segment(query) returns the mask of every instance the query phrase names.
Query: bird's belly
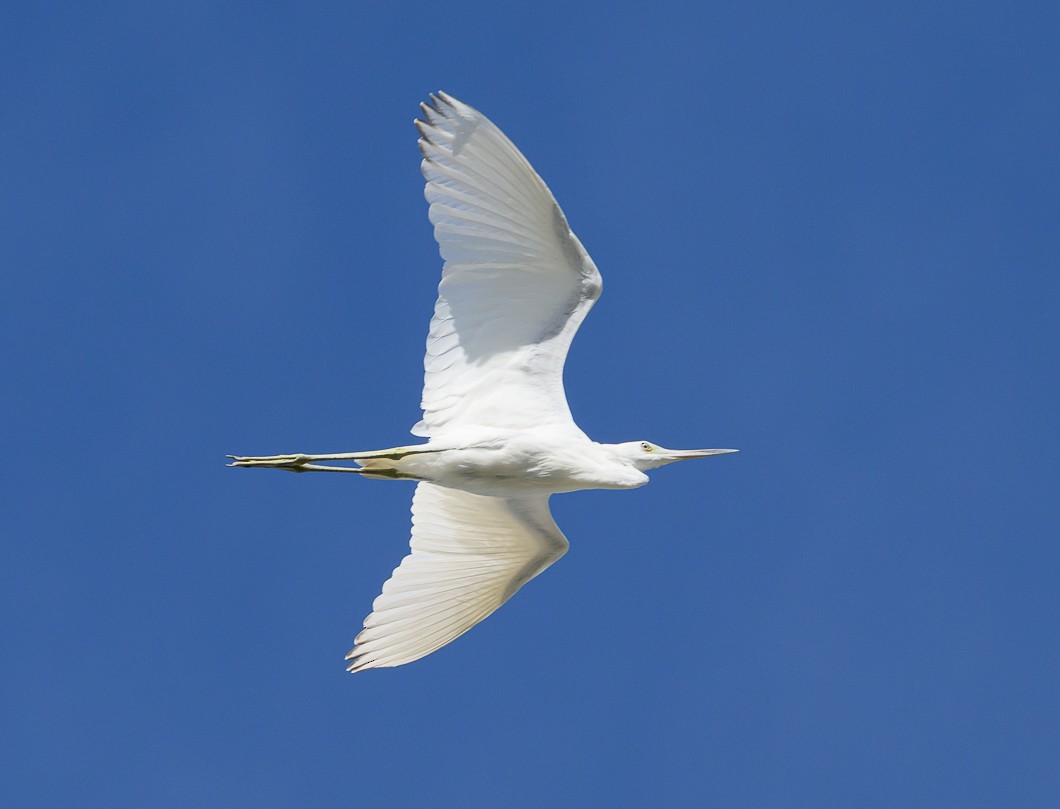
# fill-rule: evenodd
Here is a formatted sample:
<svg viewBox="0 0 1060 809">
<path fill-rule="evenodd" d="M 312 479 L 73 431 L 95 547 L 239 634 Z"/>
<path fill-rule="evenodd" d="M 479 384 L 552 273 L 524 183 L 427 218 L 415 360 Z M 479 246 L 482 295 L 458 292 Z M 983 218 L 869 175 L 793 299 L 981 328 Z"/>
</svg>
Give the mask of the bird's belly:
<svg viewBox="0 0 1060 809">
<path fill-rule="evenodd" d="M 492 496 L 515 496 L 537 492 L 561 491 L 547 475 L 543 475 L 533 458 L 522 453 L 493 449 L 461 449 L 441 452 L 429 471 L 431 482 L 451 488 Z"/>
</svg>

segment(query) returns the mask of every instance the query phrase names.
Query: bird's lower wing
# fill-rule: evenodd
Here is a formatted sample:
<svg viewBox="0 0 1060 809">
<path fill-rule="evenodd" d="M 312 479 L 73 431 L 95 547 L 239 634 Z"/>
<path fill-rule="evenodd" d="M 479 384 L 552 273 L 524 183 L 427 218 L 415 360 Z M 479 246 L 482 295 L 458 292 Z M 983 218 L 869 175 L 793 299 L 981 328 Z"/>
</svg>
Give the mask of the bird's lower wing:
<svg viewBox="0 0 1060 809">
<path fill-rule="evenodd" d="M 413 526 L 410 552 L 385 584 L 347 658 L 350 671 L 400 665 L 420 658 L 444 646 L 491 614 L 523 585 L 563 555 L 569 545 L 550 515 L 547 497 L 509 499 L 483 496 L 420 482 L 412 503 Z"/>
</svg>

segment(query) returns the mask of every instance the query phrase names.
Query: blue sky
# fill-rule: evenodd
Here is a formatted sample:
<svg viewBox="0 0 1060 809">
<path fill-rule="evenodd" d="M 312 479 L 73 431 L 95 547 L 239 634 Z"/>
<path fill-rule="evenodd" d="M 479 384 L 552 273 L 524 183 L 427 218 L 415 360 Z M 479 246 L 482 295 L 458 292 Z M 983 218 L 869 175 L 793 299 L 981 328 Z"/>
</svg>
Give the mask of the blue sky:
<svg viewBox="0 0 1060 809">
<path fill-rule="evenodd" d="M 1048 3 L 582 4 L 182 4 L 39 5 L 0 12 L 0 216 L 3 516 L 0 804 L 7 806 L 651 806 L 978 807 L 1054 805 L 1060 798 L 1058 597 L 1060 272 L 1060 11 Z M 572 551 L 483 625 L 429 658 L 403 668 L 346 675 L 342 658 L 381 584 L 406 551 L 410 485 L 225 469 L 224 453 L 344 451 L 405 443 L 418 414 L 421 354 L 440 266 L 427 218 L 412 121 L 427 93 L 440 87 L 484 111 L 514 139 L 550 185 L 605 277 L 605 294 L 574 343 L 566 384 L 577 421 L 596 440 L 741 448 L 741 454 L 658 470 L 644 490 L 569 494 L 552 501 Z"/>
</svg>

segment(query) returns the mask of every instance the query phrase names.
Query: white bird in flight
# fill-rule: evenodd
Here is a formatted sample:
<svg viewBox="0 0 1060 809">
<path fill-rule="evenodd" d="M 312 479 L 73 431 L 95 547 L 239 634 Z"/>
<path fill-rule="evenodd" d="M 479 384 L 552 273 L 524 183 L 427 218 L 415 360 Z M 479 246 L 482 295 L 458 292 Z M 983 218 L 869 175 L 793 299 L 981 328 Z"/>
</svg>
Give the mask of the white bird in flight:
<svg viewBox="0 0 1060 809">
<path fill-rule="evenodd" d="M 441 91 L 421 106 L 425 120 L 416 120 L 429 213 L 444 264 L 424 358 L 423 418 L 411 430 L 427 443 L 363 452 L 232 457 L 232 466 L 353 473 L 367 478 L 417 480 L 412 506 L 411 550 L 385 584 L 347 657 L 349 671 L 401 665 L 422 658 L 457 638 L 504 604 L 518 589 L 565 554 L 569 543 L 552 518 L 548 503 L 551 494 L 587 489 L 632 489 L 648 483 L 646 471 L 675 461 L 734 452 L 730 449 L 670 450 L 644 440 L 608 445 L 592 441 L 574 422 L 565 397 L 561 373 L 574 334 L 601 293 L 602 277 L 544 182 L 512 142 L 483 114 Z M 358 466 L 322 465 L 320 461 L 354 461 Z"/>
</svg>

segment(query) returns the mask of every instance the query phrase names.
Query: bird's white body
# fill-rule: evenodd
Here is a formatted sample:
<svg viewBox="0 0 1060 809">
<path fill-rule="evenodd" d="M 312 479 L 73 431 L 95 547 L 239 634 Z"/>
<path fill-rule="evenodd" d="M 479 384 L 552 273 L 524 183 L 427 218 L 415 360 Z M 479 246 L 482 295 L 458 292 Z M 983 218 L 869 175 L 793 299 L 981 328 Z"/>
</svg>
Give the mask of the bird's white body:
<svg viewBox="0 0 1060 809">
<path fill-rule="evenodd" d="M 563 389 L 563 366 L 572 338 L 602 291 L 602 277 L 543 181 L 507 137 L 481 113 L 441 92 L 422 107 L 426 120 L 418 122 L 430 219 L 445 263 L 424 357 L 423 419 L 411 430 L 427 443 L 373 451 L 317 455 L 233 456 L 235 466 L 353 473 L 367 478 L 416 480 L 410 552 L 385 585 L 347 658 L 350 671 L 403 664 L 422 657 L 455 639 L 495 610 L 528 581 L 564 554 L 569 544 L 549 513 L 548 498 L 553 494 L 588 489 L 630 489 L 648 483 L 645 471 L 678 460 L 732 452 L 736 450 L 668 450 L 645 441 L 606 445 L 592 441 L 574 424 Z M 354 461 L 356 466 L 322 465 L 319 461 Z"/>
<path fill-rule="evenodd" d="M 649 482 L 647 475 L 625 462 L 612 446 L 593 442 L 584 435 L 552 426 L 513 431 L 495 430 L 475 431 L 469 435 L 458 433 L 414 447 L 398 448 L 382 458 L 360 460 L 365 476 L 404 478 L 430 482 L 445 487 L 488 496 L 509 497 L 561 493 L 589 489 L 634 489 Z"/>
</svg>

